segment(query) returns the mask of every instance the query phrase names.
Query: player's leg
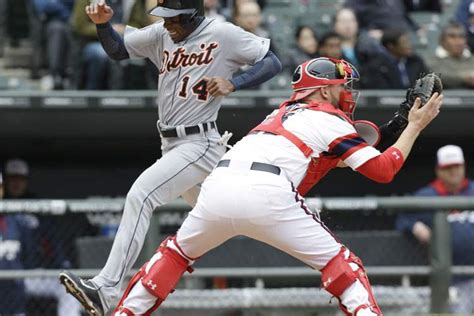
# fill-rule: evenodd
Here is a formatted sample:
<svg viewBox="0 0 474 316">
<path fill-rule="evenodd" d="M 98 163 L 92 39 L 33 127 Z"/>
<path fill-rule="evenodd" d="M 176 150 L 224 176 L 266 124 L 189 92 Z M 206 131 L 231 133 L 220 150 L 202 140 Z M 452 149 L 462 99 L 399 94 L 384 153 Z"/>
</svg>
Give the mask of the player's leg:
<svg viewBox="0 0 474 316">
<path fill-rule="evenodd" d="M 119 287 L 125 275 L 135 263 L 143 244 L 153 210 L 157 207 L 172 201 L 204 180 L 210 171 L 203 168 L 202 164 L 207 155 L 211 154 L 212 145 L 201 146 L 191 143 L 186 143 L 175 148 L 166 154 L 146 171 L 136 180 L 128 194 L 121 222 L 106 264 L 100 274 L 92 280 L 100 289 L 102 294 L 110 293 L 112 297 L 118 296 Z"/>
<path fill-rule="evenodd" d="M 252 220 L 253 226 L 244 227 L 244 231 L 238 232 L 271 245 L 295 257 L 310 266 L 322 272 L 322 283 L 324 288 L 339 300 L 341 310 L 347 315 L 382 315 L 373 295 L 372 290 L 361 260 L 340 243 L 321 221 L 318 216 L 309 211 L 303 200 L 288 183 L 278 189 L 276 180 L 271 187 L 265 191 L 268 201 L 269 209 L 274 211 L 267 213 L 261 222 L 257 219 Z"/>
<path fill-rule="evenodd" d="M 193 187 L 187 191 L 182 194 L 181 197 L 185 200 L 187 204 L 193 207 L 195 206 L 201 189 L 201 184 L 197 184 L 197 185 Z"/>
<path fill-rule="evenodd" d="M 123 280 L 135 262 L 142 247 L 153 210 L 157 207 L 173 200 L 199 183 L 203 181 L 210 171 L 214 160 L 216 164 L 223 151 L 222 147 L 206 141 L 206 142 L 186 142 L 176 146 L 140 175 L 131 188 L 127 196 L 121 222 L 106 264 L 101 273 L 90 281 L 81 280 L 68 272 L 61 274 L 60 280 L 74 296 L 88 309 L 99 309 L 96 315 L 100 315 L 104 312 L 100 308 L 107 310 L 114 305 L 118 296 Z M 94 292 L 99 290 L 100 297 L 91 297 Z M 94 300 L 101 303 L 96 303 L 91 307 L 89 303 Z"/>
<path fill-rule="evenodd" d="M 166 240 L 161 244 L 156 253 L 140 270 L 129 283 L 127 289 L 114 312 L 113 316 L 150 315 L 162 303 L 173 290 L 183 274 L 187 271 L 196 259 L 235 235 L 231 219 L 224 218 L 207 211 L 199 202 L 183 223 L 176 236 Z M 219 199 L 218 195 L 213 199 Z M 221 201 L 224 205 L 227 201 Z"/>
</svg>

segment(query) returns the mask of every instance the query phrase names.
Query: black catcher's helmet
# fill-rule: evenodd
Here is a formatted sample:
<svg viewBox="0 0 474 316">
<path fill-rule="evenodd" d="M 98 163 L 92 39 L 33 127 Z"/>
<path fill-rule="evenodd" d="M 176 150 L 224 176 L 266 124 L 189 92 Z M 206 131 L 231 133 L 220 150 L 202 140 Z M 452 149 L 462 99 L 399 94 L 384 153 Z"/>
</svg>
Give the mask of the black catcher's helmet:
<svg viewBox="0 0 474 316">
<path fill-rule="evenodd" d="M 149 12 L 150 14 L 156 16 L 166 18 L 174 17 L 180 15 L 188 15 L 190 20 L 197 16 L 204 16 L 204 9 L 203 0 L 157 0 L 157 6 Z"/>
</svg>

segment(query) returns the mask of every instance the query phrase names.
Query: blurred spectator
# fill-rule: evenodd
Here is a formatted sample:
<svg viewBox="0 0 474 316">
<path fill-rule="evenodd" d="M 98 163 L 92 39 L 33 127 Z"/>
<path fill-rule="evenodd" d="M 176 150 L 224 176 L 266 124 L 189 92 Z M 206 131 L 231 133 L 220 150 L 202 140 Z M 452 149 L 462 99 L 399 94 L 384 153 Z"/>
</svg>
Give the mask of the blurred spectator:
<svg viewBox="0 0 474 316">
<path fill-rule="evenodd" d="M 368 31 L 371 36 L 379 40 L 381 39 L 384 31 L 390 29 L 399 29 L 405 31 L 420 29 L 418 25 L 412 20 L 408 14 L 405 4 L 402 0 L 346 0 L 345 6 L 352 8 L 356 14 L 361 29 Z"/>
<path fill-rule="evenodd" d="M 413 86 L 417 78 L 423 73 L 427 73 L 428 70 L 422 58 L 413 52 L 412 44 L 408 33 L 401 30 L 385 30 L 382 40 L 383 50 L 378 54 L 372 57 L 363 67 L 363 73 L 368 74 L 361 83 L 364 88 L 375 89 L 405 89 Z"/>
<path fill-rule="evenodd" d="M 406 6 L 407 11 L 411 12 L 416 11 L 423 11 L 436 12 L 440 13 L 442 12 L 442 8 L 441 1 L 439 0 L 404 0 L 405 8 Z"/>
<path fill-rule="evenodd" d="M 6 162 L 4 170 L 5 176 L 5 199 L 33 199 L 37 197 L 29 191 L 29 167 L 25 160 L 17 159 L 11 159 Z"/>
<path fill-rule="evenodd" d="M 451 22 L 443 28 L 440 37 L 440 46 L 436 49 L 435 56 L 428 61 L 430 67 L 432 71 L 440 73 L 445 88 L 457 89 L 468 88 L 474 88 L 474 58 L 468 48 L 467 43 L 466 31 L 463 25 L 456 22 Z"/>
<path fill-rule="evenodd" d="M 234 10 L 233 14 L 233 20 L 235 24 L 243 29 L 260 37 L 269 38 L 269 32 L 262 27 L 262 16 L 261 9 L 259 5 L 256 1 L 248 0 L 243 1 L 236 1 Z M 234 74 L 234 76 L 238 75 L 242 72 L 247 70 L 251 66 L 242 66 L 238 72 Z M 272 41 L 270 43 L 270 50 L 277 55 L 279 55 Z M 261 84 L 260 86 L 255 86 L 247 89 L 255 90 L 261 88 Z"/>
<path fill-rule="evenodd" d="M 37 256 L 34 232 L 38 227 L 38 223 L 34 217 L 28 217 L 21 215 L 6 215 L 0 214 L 0 270 L 26 269 L 35 267 L 36 258 Z M 0 280 L 0 302 L 1 310 L 0 315 L 26 315 L 26 303 L 27 297 L 25 291 L 25 287 L 22 279 L 14 279 L 10 280 Z M 2 175 L 0 172 L 0 199 L 3 199 L 4 191 Z"/>
<path fill-rule="evenodd" d="M 462 149 L 454 145 L 448 145 L 440 148 L 437 153 L 437 164 L 435 169 L 436 179 L 427 186 L 420 189 L 413 195 L 417 196 L 474 196 L 474 182 L 465 177 L 465 162 Z M 451 240 L 453 255 L 453 265 L 473 265 L 474 263 L 474 220 L 474 211 L 468 210 L 464 211 L 452 210 L 448 216 L 448 221 L 451 227 Z M 433 212 L 425 212 L 421 213 L 416 213 L 399 215 L 396 222 L 396 226 L 399 231 L 413 235 L 421 244 L 429 244 L 432 233 L 432 226 Z M 453 281 L 457 291 L 459 302 L 452 307 L 452 311 L 457 314 L 469 314 L 474 312 L 474 278 L 454 278 Z"/>
<path fill-rule="evenodd" d="M 234 21 L 235 13 L 237 7 L 246 2 L 254 2 L 258 3 L 258 4 L 263 11 L 264 9 L 267 1 L 265 0 L 233 0 L 223 1 L 221 0 L 222 8 L 222 13 L 228 21 Z"/>
<path fill-rule="evenodd" d="M 314 30 L 310 26 L 306 25 L 303 25 L 298 27 L 295 33 L 295 47 L 291 49 L 288 57 L 285 63 L 285 68 L 291 73 L 293 73 L 297 66 L 310 59 L 318 57 L 318 40 Z"/>
<path fill-rule="evenodd" d="M 341 36 L 334 32 L 328 32 L 321 37 L 319 45 L 319 50 L 318 52 L 320 56 L 333 58 L 340 59 L 343 57 L 342 48 L 342 40 Z"/>
<path fill-rule="evenodd" d="M 26 268 L 43 268 L 56 269 L 71 268 L 75 258 L 75 239 L 80 236 L 88 234 L 88 223 L 84 216 L 75 214 L 62 216 L 46 215 L 39 217 L 32 215 L 21 215 L 21 220 L 30 230 L 34 228 L 34 235 L 30 232 L 20 232 L 29 238 L 28 242 L 32 244 L 34 251 L 27 251 L 33 255 L 27 260 L 22 261 Z M 26 294 L 35 297 L 54 297 L 58 303 L 58 316 L 79 316 L 81 308 L 77 301 L 65 292 L 56 279 L 48 278 L 30 278 L 25 280 Z M 30 168 L 26 161 L 19 159 L 13 159 L 5 162 L 5 199 L 32 199 L 37 197 L 29 191 Z"/>
<path fill-rule="evenodd" d="M 36 264 L 45 268 L 71 268 L 76 261 L 75 252 L 75 239 L 82 236 L 95 234 L 95 231 L 91 226 L 84 215 L 74 214 L 67 214 L 62 216 L 48 215 L 43 215 L 39 218 L 40 226 L 39 230 L 40 236 L 39 243 L 40 241 L 42 255 L 41 261 Z M 5 179 L 6 199 L 33 199 L 37 197 L 29 191 L 29 180 L 30 170 L 26 161 L 19 159 L 13 159 L 6 162 L 5 167 Z"/>
<path fill-rule="evenodd" d="M 78 81 L 84 81 L 85 89 L 92 90 L 112 88 L 119 89 L 123 84 L 120 67 L 112 68 L 117 72 L 111 75 L 110 72 L 112 62 L 107 55 L 98 40 L 95 25 L 89 18 L 85 12 L 85 8 L 90 2 L 90 0 L 76 0 L 73 11 L 72 20 L 72 27 L 80 42 L 83 63 L 82 67 L 85 71 L 84 78 Z M 142 0 L 107 0 L 107 4 L 112 7 L 115 13 L 111 21 L 114 28 L 118 33 L 123 34 L 126 25 L 140 28 L 149 24 L 150 20 L 145 10 L 145 2 Z M 131 80 L 128 76 L 126 80 Z"/>
<path fill-rule="evenodd" d="M 466 29 L 468 38 L 468 44 L 472 53 L 474 53 L 474 0 L 462 0 L 459 4 L 456 14 L 456 18 L 457 22 L 463 24 Z"/>
<path fill-rule="evenodd" d="M 62 90 L 65 85 L 67 64 L 70 50 L 70 31 L 69 20 L 74 4 L 74 0 L 33 0 L 36 12 L 43 25 L 44 37 L 47 43 L 47 50 L 49 74 L 42 79 L 42 88 L 45 90 Z"/>
<path fill-rule="evenodd" d="M 261 9 L 258 3 L 253 1 L 246 1 L 235 7 L 234 14 L 234 20 L 235 24 L 247 31 L 261 37 L 269 38 L 269 32 L 262 27 L 262 14 Z M 274 53 L 276 51 L 271 48 Z"/>
<path fill-rule="evenodd" d="M 226 20 L 225 16 L 221 14 L 220 14 L 219 10 L 220 10 L 219 4 L 219 0 L 204 0 L 204 2 L 205 16 L 212 19 L 215 19 L 220 22 L 225 22 Z"/>
<path fill-rule="evenodd" d="M 341 37 L 342 41 L 342 50 L 343 58 L 358 68 L 369 60 L 371 56 L 381 51 L 380 44 L 371 37 L 364 31 L 359 31 L 357 19 L 353 10 L 349 8 L 342 8 L 335 13 L 332 23 L 333 31 Z"/>
</svg>

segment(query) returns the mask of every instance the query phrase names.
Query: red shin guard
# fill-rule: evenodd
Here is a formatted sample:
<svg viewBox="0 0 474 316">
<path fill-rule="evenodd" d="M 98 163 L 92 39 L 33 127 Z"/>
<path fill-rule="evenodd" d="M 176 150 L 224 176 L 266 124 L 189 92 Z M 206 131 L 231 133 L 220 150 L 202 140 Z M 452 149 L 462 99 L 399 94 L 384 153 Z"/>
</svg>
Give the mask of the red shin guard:
<svg viewBox="0 0 474 316">
<path fill-rule="evenodd" d="M 345 253 L 349 251 L 344 247 L 342 247 L 340 252 L 332 259 L 328 263 L 321 271 L 323 288 L 336 297 L 340 301 L 339 306 L 344 313 L 349 316 L 357 316 L 358 310 L 369 308 L 374 313 L 378 315 L 383 315 L 374 297 L 371 286 L 362 262 L 362 261 L 350 251 L 348 258 L 347 259 Z M 368 294 L 368 300 L 367 304 L 362 304 L 355 309 L 351 314 L 341 302 L 340 296 L 357 280 L 363 285 Z M 355 263 L 356 269 L 352 269 Z"/>
<path fill-rule="evenodd" d="M 140 281 L 147 291 L 152 295 L 157 298 L 156 302 L 143 316 L 149 316 L 154 312 L 174 289 L 185 271 L 193 272 L 189 265 L 189 261 L 183 257 L 177 252 L 167 246 L 168 241 L 171 240 L 176 243 L 174 239 L 168 238 L 162 243 L 153 257 L 146 263 L 139 270 L 130 281 L 117 307 L 112 314 L 114 316 L 135 316 L 131 311 L 123 306 L 126 299 L 135 285 Z"/>
</svg>

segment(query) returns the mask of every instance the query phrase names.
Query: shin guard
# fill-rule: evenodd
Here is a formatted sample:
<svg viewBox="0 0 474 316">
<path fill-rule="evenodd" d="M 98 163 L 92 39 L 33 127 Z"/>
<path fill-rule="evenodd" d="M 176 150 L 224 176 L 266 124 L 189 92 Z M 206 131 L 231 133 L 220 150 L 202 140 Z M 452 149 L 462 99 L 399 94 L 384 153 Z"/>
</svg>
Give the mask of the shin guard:
<svg viewBox="0 0 474 316">
<path fill-rule="evenodd" d="M 153 257 L 146 263 L 145 263 L 130 281 L 117 307 L 112 314 L 114 316 L 135 316 L 124 304 L 126 299 L 129 295 L 135 285 L 140 281 L 143 286 L 152 296 L 156 297 L 156 303 L 142 316 L 147 316 L 151 315 L 174 289 L 185 271 L 193 272 L 190 266 L 190 261 L 182 256 L 175 250 L 169 247 L 170 243 L 176 244 L 175 238 L 168 238 L 162 243 Z"/>
<path fill-rule="evenodd" d="M 323 288 L 338 299 L 341 310 L 348 316 L 357 316 L 359 311 L 368 309 L 375 315 L 383 315 L 377 303 L 373 294 L 372 289 L 365 270 L 362 261 L 345 247 L 342 247 L 340 252 L 334 258 L 329 261 L 325 267 L 321 269 L 322 277 L 321 275 Z M 348 289 L 357 281 L 361 283 L 364 289 L 367 293 L 368 299 L 360 302 L 359 306 L 355 307 L 351 313 L 343 303 L 341 297 L 344 293 Z"/>
<path fill-rule="evenodd" d="M 160 247 L 159 250 L 146 266 L 144 275 L 141 281 L 144 287 L 153 295 L 162 300 L 165 300 L 168 295 L 172 292 L 182 276 L 189 268 L 189 261 L 172 249 L 167 247 Z"/>
</svg>

